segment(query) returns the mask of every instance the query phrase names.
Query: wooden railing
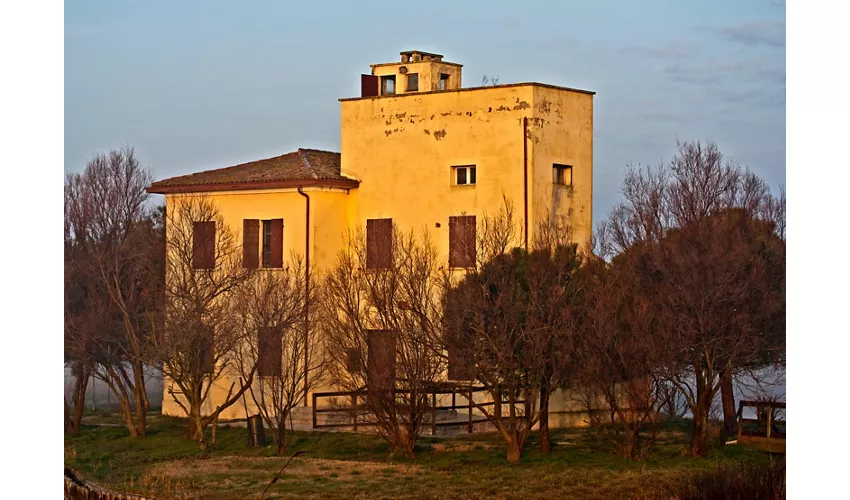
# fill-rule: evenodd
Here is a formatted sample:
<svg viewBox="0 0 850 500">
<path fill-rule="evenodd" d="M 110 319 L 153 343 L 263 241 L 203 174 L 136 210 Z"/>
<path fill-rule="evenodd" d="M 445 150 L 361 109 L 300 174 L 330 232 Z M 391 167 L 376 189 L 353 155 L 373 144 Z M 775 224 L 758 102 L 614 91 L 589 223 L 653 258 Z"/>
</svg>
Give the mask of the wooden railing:
<svg viewBox="0 0 850 500">
<path fill-rule="evenodd" d="M 433 387 L 418 391 L 431 397 L 431 404 L 428 409 L 429 417 L 426 422 L 430 427 L 431 435 L 436 435 L 437 427 L 456 426 L 466 423 L 468 433 L 472 433 L 475 424 L 489 422 L 488 417 L 474 415 L 473 409 L 493 406 L 497 403 L 493 401 L 473 402 L 474 395 L 487 391 L 484 387 L 438 384 Z M 323 428 L 331 428 L 350 427 L 357 433 L 359 427 L 374 426 L 375 422 L 369 421 L 370 407 L 362 403 L 368 395 L 368 391 L 365 387 L 354 391 L 345 391 L 312 393 L 312 427 L 316 429 Z M 466 411 L 467 417 L 465 421 L 452 420 L 448 421 L 438 421 L 437 412 L 441 410 Z M 331 414 L 344 415 L 348 417 L 348 421 L 339 423 L 318 423 L 318 414 Z M 349 405 L 338 405 L 320 406 L 320 401 L 334 398 L 340 398 L 350 400 Z M 437 397 L 451 395 L 451 404 L 443 405 L 437 405 Z M 412 391 L 401 388 L 396 388 L 394 394 L 408 394 Z M 526 405 L 526 400 L 518 400 L 513 403 L 519 405 Z M 511 404 L 506 401 L 501 401 L 502 405 Z M 466 402 L 459 401 L 458 396 Z M 525 418 L 524 415 L 517 418 Z"/>
<path fill-rule="evenodd" d="M 741 441 L 748 438 L 785 439 L 785 431 L 779 431 L 778 425 L 781 424 L 784 430 L 785 420 L 774 419 L 774 410 L 782 409 L 786 409 L 786 404 L 781 402 L 751 401 L 742 400 L 739 404 L 738 415 L 738 440 Z M 743 411 L 745 407 L 756 408 L 756 418 L 743 418 Z M 759 427 L 757 431 L 751 431 L 744 428 L 745 424 L 755 424 Z"/>
</svg>

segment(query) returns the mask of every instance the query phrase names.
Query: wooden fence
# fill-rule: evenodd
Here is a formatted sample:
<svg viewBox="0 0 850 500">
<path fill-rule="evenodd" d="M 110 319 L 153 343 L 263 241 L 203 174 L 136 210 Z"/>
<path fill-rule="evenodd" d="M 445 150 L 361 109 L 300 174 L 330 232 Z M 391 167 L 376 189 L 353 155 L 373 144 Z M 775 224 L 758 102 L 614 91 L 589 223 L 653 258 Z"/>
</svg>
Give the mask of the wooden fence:
<svg viewBox="0 0 850 500">
<path fill-rule="evenodd" d="M 460 426 L 466 424 L 468 434 L 472 432 L 475 424 L 490 422 L 486 417 L 474 415 L 473 410 L 477 408 L 494 406 L 496 401 L 473 402 L 474 395 L 487 391 L 484 387 L 444 385 L 438 385 L 421 391 L 431 397 L 431 403 L 429 410 L 430 416 L 427 421 L 431 431 L 431 435 L 436 435 L 438 427 Z M 365 387 L 354 391 L 321 392 L 312 394 L 312 427 L 316 429 L 323 428 L 338 428 L 343 427 L 352 428 L 356 433 L 360 427 L 373 426 L 377 423 L 369 421 L 370 408 L 363 403 L 368 395 L 368 391 Z M 455 419 L 440 422 L 437 417 L 437 411 L 448 410 L 466 414 L 467 418 L 463 420 Z M 324 423 L 318 423 L 319 414 L 335 414 L 346 418 L 346 422 Z M 437 405 L 437 396 L 447 396 L 451 395 L 451 403 L 446 405 Z M 322 400 L 345 400 L 347 404 L 339 404 L 321 405 Z M 411 393 L 403 388 L 394 390 L 395 394 Z M 521 405 L 526 404 L 526 400 L 517 400 L 514 404 Z M 502 400 L 501 405 L 510 404 Z"/>
</svg>

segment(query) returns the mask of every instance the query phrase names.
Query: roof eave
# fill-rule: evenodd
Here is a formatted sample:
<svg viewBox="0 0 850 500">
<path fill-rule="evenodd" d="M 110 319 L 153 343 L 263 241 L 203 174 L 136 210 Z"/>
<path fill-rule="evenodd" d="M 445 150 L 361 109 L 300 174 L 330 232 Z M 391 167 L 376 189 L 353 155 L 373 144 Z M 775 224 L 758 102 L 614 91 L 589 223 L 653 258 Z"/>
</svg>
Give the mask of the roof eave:
<svg viewBox="0 0 850 500">
<path fill-rule="evenodd" d="M 148 193 L 157 194 L 200 193 L 209 192 L 232 191 L 278 189 L 305 187 L 326 187 L 346 189 L 353 189 L 359 187 L 360 181 L 353 179 L 305 179 L 301 180 L 286 180 L 243 182 L 172 185 L 158 186 L 154 184 L 145 189 Z"/>
</svg>

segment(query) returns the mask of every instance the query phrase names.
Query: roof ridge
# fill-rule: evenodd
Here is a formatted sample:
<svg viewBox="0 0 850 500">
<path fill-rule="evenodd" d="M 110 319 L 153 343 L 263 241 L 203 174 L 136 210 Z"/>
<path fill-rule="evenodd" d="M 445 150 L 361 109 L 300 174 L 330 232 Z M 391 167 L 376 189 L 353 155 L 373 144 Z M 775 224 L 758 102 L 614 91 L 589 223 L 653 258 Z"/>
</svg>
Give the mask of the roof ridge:
<svg viewBox="0 0 850 500">
<path fill-rule="evenodd" d="M 315 179 L 319 178 L 314 169 L 307 155 L 306 150 L 299 147 L 298 152 L 302 162 L 308 170 L 313 178 Z"/>
</svg>

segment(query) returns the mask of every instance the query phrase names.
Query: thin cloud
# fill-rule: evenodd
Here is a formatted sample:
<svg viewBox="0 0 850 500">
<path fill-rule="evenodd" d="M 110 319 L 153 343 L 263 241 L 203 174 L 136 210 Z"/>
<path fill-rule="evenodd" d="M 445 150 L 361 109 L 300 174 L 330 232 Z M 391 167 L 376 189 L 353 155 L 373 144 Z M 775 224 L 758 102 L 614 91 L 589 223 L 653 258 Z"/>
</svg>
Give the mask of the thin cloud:
<svg viewBox="0 0 850 500">
<path fill-rule="evenodd" d="M 717 28 L 713 29 L 730 42 L 738 43 L 752 47 L 764 46 L 772 48 L 785 48 L 785 21 L 757 21 Z"/>
<path fill-rule="evenodd" d="M 619 50 L 622 53 L 635 56 L 641 56 L 660 59 L 685 59 L 693 56 L 693 52 L 685 48 L 679 44 L 668 43 L 660 46 L 652 46 L 628 45 Z"/>
</svg>

